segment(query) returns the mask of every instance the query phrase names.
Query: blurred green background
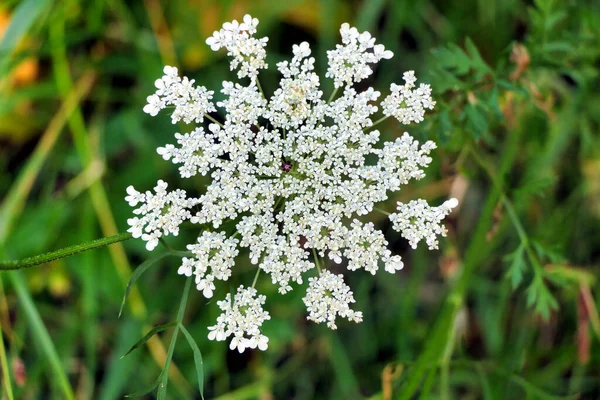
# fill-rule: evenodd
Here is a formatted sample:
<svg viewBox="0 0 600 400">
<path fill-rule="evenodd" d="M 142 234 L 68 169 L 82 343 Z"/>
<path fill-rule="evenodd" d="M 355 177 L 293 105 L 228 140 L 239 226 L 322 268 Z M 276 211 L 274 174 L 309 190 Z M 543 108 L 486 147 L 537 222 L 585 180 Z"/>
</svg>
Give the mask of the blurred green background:
<svg viewBox="0 0 600 400">
<path fill-rule="evenodd" d="M 270 339 L 268 352 L 229 352 L 226 343 L 207 341 L 207 328 L 218 315 L 216 304 L 192 290 L 183 321 L 203 354 L 204 398 L 232 399 L 517 399 L 600 398 L 600 327 L 597 280 L 600 266 L 600 5 L 597 1 L 327 0 L 221 0 L 87 0 L 2 0 L 0 12 L 0 260 L 17 259 L 125 231 L 131 210 L 123 199 L 128 184 L 146 191 L 162 178 L 172 186 L 201 191 L 203 180 L 179 180 L 177 169 L 154 152 L 157 146 L 172 142 L 173 129 L 190 130 L 189 126 L 172 126 L 168 115 L 152 119 L 141 111 L 164 64 L 174 65 L 199 84 L 218 91 L 221 80 L 234 79 L 223 53 L 213 53 L 203 41 L 224 22 L 250 13 L 260 19 L 259 36 L 269 36 L 268 61 L 272 68 L 259 76 L 267 94 L 274 91 L 279 80 L 274 64 L 291 56 L 291 45 L 306 40 L 313 45 L 317 68 L 324 76 L 327 50 L 336 45 L 339 25 L 345 21 L 370 32 L 396 56 L 382 63 L 368 83 L 385 95 L 391 82 L 401 82 L 402 71 L 414 69 L 421 81 L 431 83 L 437 106 L 421 125 L 407 129 L 415 138 L 435 140 L 439 145 L 425 180 L 412 184 L 380 207 L 392 211 L 396 201 L 424 198 L 437 205 L 449 196 L 458 197 L 462 206 L 447 220 L 450 233 L 437 251 L 411 250 L 382 217 L 375 215 L 393 247 L 405 260 L 405 269 L 395 276 L 354 273 L 346 277 L 364 314 L 363 324 L 340 323 L 337 332 L 306 322 L 301 287 L 282 297 L 266 279 L 259 281 L 258 290 L 268 295 L 267 307 L 273 318 L 263 327 Z M 125 358 L 120 357 L 152 327 L 175 319 L 185 281 L 176 274 L 177 257 L 160 258 L 162 247 L 148 254 L 139 240 L 132 240 L 23 271 L 1 273 L 0 298 L 2 393 L 6 399 L 116 399 L 151 386 L 162 371 L 173 330 L 161 332 Z M 193 351 L 180 333 L 169 371 L 168 398 L 200 399 Z M 148 259 L 159 259 L 138 281 L 120 318 L 118 311 L 132 270 Z M 187 231 L 166 241 L 172 248 L 183 249 L 196 232 Z M 380 129 L 387 140 L 402 134 L 403 128 L 388 120 Z M 234 283 L 251 282 L 254 270 L 240 262 Z M 225 285 L 214 296 L 221 299 L 229 289 Z M 333 84 L 326 80 L 323 92 L 328 96 Z"/>
</svg>

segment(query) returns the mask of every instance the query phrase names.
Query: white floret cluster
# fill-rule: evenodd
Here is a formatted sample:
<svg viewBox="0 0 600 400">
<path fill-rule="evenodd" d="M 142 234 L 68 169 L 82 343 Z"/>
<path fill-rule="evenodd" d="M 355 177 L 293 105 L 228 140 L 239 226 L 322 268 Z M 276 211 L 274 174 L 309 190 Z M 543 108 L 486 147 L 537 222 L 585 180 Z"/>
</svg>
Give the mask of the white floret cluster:
<svg viewBox="0 0 600 400">
<path fill-rule="evenodd" d="M 163 235 L 174 234 L 172 235 L 177 236 L 179 232 L 179 227 L 181 223 L 191 218 L 191 214 L 190 209 L 198 203 L 198 199 L 192 198 L 187 198 L 184 190 L 179 189 L 169 192 L 167 190 L 168 184 L 160 179 L 154 189 L 155 193 L 148 191 L 145 193 L 141 193 L 135 190 L 132 185 L 127 188 L 127 195 L 125 199 L 130 206 L 134 207 L 141 203 L 139 207 L 134 209 L 133 213 L 142 217 L 129 218 L 127 222 L 130 226 L 129 230 L 134 238 L 142 238 L 146 243 L 147 250 L 151 251 L 157 246 L 158 242 Z"/>
<path fill-rule="evenodd" d="M 293 59 L 276 64 L 282 76 L 279 86 L 269 98 L 265 95 L 258 81 L 258 72 L 265 67 L 267 38 L 254 38 L 259 20 L 246 15 L 242 22 L 231 21 L 206 41 L 213 50 L 226 49 L 239 78 L 248 78 L 245 83 L 222 82 L 223 100 L 212 105 L 213 92 L 193 85 L 195 81 L 179 77 L 175 67 L 165 67 L 164 76 L 156 81 L 156 93 L 150 96 L 143 110 L 153 116 L 168 106 L 174 106 L 172 122 L 206 122 L 189 133 L 175 133 L 176 143 L 157 148 L 159 155 L 177 165 L 183 179 L 200 175 L 210 177 L 210 183 L 197 198 L 188 198 L 183 190 L 166 191 L 166 183 L 159 181 L 155 194 L 142 194 L 129 186 L 127 200 L 132 207 L 141 204 L 134 213 L 142 216 L 128 220 L 132 234 L 146 241 L 148 250 L 152 250 L 164 234 L 177 234 L 179 225 L 185 221 L 199 226 L 203 233 L 187 248 L 193 256 L 184 258 L 178 273 L 190 277 L 194 275 L 197 287 L 208 298 L 216 291 L 215 280 L 229 280 L 241 248 L 247 248 L 250 262 L 258 267 L 252 287 L 240 287 L 232 300 L 230 295 L 218 303 L 223 312 L 210 330 L 210 340 L 224 340 L 232 335 L 231 349 L 266 348 L 268 340 L 261 332 L 262 323 L 270 317 L 263 309 L 265 298 L 254 290 L 259 271 L 265 272 L 283 295 L 302 283 L 308 274 L 309 285 L 304 300 L 311 320 L 335 329 L 337 316 L 359 323 L 363 313 L 350 309 L 355 297 L 341 276 L 326 270 L 325 258 L 352 271 L 363 269 L 373 275 L 382 268 L 391 274 L 403 268 L 400 255 L 393 255 L 382 232 L 363 217 L 374 211 L 374 206 L 411 181 L 423 178 L 425 169 L 432 161 L 429 155 L 436 145 L 431 141 L 421 144 L 407 133 L 390 142 L 382 142 L 375 124 L 390 116 L 405 124 L 421 121 L 426 110 L 433 108 L 430 87 L 422 84 L 416 90 L 414 72 L 404 73 L 404 86 L 392 85 L 391 92 L 381 103 L 384 118 L 374 120 L 373 116 L 381 110 L 376 103 L 382 94 L 372 88 L 359 92 L 352 85 L 371 76 L 375 63 L 394 56 L 366 32 L 360 33 L 346 23 L 340 28 L 343 43 L 328 53 L 329 67 L 326 76 L 333 79 L 336 89 L 328 100 L 324 99 L 309 44 L 305 42 L 292 47 Z M 439 223 L 456 205 L 456 200 L 449 200 L 439 207 L 430 207 L 422 200 L 398 205 L 398 212 L 390 216 L 394 227 L 414 246 L 424 238 L 431 249 L 437 247 L 437 235 L 446 235 L 446 229 Z M 218 108 L 223 116 L 212 115 Z"/>
<path fill-rule="evenodd" d="M 394 230 L 401 232 L 402 237 L 408 240 L 412 248 L 416 249 L 418 244 L 421 240 L 425 240 L 429 249 L 438 249 L 438 235 L 447 236 L 447 228 L 441 223 L 445 217 L 451 213 L 452 209 L 458 206 L 458 202 L 456 198 L 451 198 L 439 206 L 435 207 L 429 206 L 426 201 L 421 199 L 412 201 L 406 203 L 397 202 L 397 213 L 390 214 L 389 218 L 393 225 Z"/>
<path fill-rule="evenodd" d="M 187 248 L 194 256 L 194 258 L 182 258 L 182 264 L 178 270 L 179 274 L 189 277 L 194 275 L 197 288 L 207 298 L 211 298 L 215 289 L 214 281 L 215 279 L 227 281 L 231 275 L 231 270 L 235 263 L 235 258 L 239 253 L 238 246 L 239 240 L 227 236 L 225 232 L 213 232 L 205 231 L 197 238 L 197 243 L 188 245 Z M 211 269 L 210 274 L 208 271 L 209 265 Z"/>
<path fill-rule="evenodd" d="M 415 89 L 416 78 L 413 71 L 408 71 L 403 74 L 404 85 L 400 85 L 392 84 L 390 88 L 391 94 L 382 103 L 383 113 L 387 116 L 392 116 L 398 120 L 403 124 L 418 123 L 423 121 L 426 110 L 432 110 L 436 104 L 431 97 L 431 89 L 430 85 L 421 83 L 418 88 Z"/>
<path fill-rule="evenodd" d="M 337 328 L 335 321 L 338 316 L 354 322 L 362 322 L 363 313 L 359 311 L 354 311 L 348 306 L 355 302 L 352 291 L 348 285 L 346 285 L 341 274 L 336 275 L 325 269 L 318 277 L 313 277 L 309 278 L 309 283 L 306 295 L 303 299 L 309 314 L 308 319 L 318 323 L 326 322 L 328 327 L 335 330 Z"/>
<path fill-rule="evenodd" d="M 231 350 L 237 349 L 241 354 L 246 348 L 265 350 L 268 346 L 268 337 L 262 334 L 259 328 L 262 326 L 263 322 L 270 319 L 269 313 L 263 310 L 263 306 L 266 300 L 265 295 L 259 295 L 255 288 L 240 286 L 237 290 L 232 303 L 231 294 L 227 294 L 225 300 L 216 302 L 222 313 L 217 319 L 217 324 L 208 328 L 210 332 L 208 336 L 209 340 L 225 341 L 229 336 L 233 336 L 229 346 Z"/>
</svg>

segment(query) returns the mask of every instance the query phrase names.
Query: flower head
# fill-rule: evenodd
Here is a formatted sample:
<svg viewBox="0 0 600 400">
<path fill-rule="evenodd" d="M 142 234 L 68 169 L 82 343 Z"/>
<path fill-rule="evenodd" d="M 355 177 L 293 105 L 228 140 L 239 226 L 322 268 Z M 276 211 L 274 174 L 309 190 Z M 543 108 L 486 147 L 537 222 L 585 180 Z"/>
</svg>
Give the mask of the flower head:
<svg viewBox="0 0 600 400">
<path fill-rule="evenodd" d="M 268 338 L 261 333 L 260 328 L 265 320 L 269 320 L 270 316 L 268 312 L 264 311 L 262 307 L 266 299 L 264 295 L 259 295 L 254 288 L 247 288 L 240 286 L 232 301 L 231 294 L 227 294 L 225 300 L 216 302 L 222 312 L 217 319 L 217 324 L 208 328 L 209 330 L 208 339 L 213 340 L 222 341 L 227 339 L 228 337 L 233 336 L 229 346 L 231 350 L 237 349 L 241 353 L 247 348 L 258 348 L 265 351 L 268 346 Z"/>
<path fill-rule="evenodd" d="M 265 68 L 267 38 L 256 38 L 258 20 L 246 15 L 243 20 L 226 23 L 206 41 L 214 51 L 225 49 L 241 82 L 223 82 L 221 92 L 225 98 L 213 105 L 213 92 L 178 74 L 175 67 L 165 67 L 163 76 L 155 82 L 156 92 L 149 97 L 144 111 L 153 116 L 168 106 L 173 107 L 172 122 L 204 123 L 187 133 L 175 133 L 176 143 L 157 148 L 159 155 L 177 165 L 182 178 L 193 178 L 198 174 L 209 177 L 211 183 L 195 198 L 188 198 L 183 190 L 168 192 L 166 183 L 159 181 L 154 192 L 141 193 L 129 186 L 126 199 L 138 216 L 129 220 L 132 234 L 146 241 L 150 251 L 164 234 L 178 234 L 179 225 L 186 220 L 198 226 L 202 233 L 188 248 L 193 256 L 183 258 L 178 273 L 195 279 L 197 288 L 207 297 L 215 295 L 217 281 L 226 281 L 232 274 L 240 248 L 248 248 L 249 262 L 268 275 L 281 294 L 309 281 L 305 299 L 309 319 L 335 329 L 337 316 L 360 323 L 363 313 L 350 309 L 355 297 L 340 275 L 333 274 L 318 260 L 327 258 L 351 271 L 363 269 L 374 275 L 382 268 L 391 274 L 403 268 L 401 256 L 392 254 L 383 233 L 371 222 L 363 222 L 357 218 L 373 212 L 375 204 L 388 200 L 389 196 L 411 181 L 423 178 L 435 145 L 431 140 L 422 144 L 406 133 L 392 141 L 381 143 L 374 116 L 381 111 L 405 124 L 421 122 L 425 112 L 435 106 L 429 85 L 416 86 L 412 70 L 404 74 L 404 86 L 392 85 L 390 94 L 379 104 L 380 92 L 372 88 L 359 91 L 351 85 L 370 77 L 377 62 L 394 56 L 367 33 L 343 23 L 340 31 L 343 42 L 328 53 L 329 66 L 325 77 L 333 79 L 336 90 L 329 101 L 324 99 L 310 46 L 305 42 L 293 46 L 291 60 L 277 63 L 281 78 L 279 86 L 271 96 L 265 96 L 258 80 L 259 71 Z M 270 316 L 263 308 L 266 298 L 255 291 L 254 286 L 239 288 L 234 297 L 228 294 L 218 305 L 223 312 L 210 329 L 209 340 L 223 340 L 232 337 L 230 347 L 243 351 L 247 348 L 266 349 L 268 340 L 259 329 Z M 394 227 L 414 246 L 423 238 L 431 249 L 438 247 L 437 236 L 447 234 L 441 222 L 457 204 L 453 199 L 438 207 L 430 207 L 422 200 L 405 204 L 399 203 L 398 212 L 390 216 Z M 221 123 L 211 114 L 221 109 L 224 117 Z"/>
<path fill-rule="evenodd" d="M 303 299 L 309 313 L 308 319 L 317 323 L 326 322 L 328 327 L 332 329 L 337 329 L 335 321 L 338 316 L 354 322 L 362 322 L 362 312 L 352 310 L 349 305 L 355 302 L 352 291 L 343 281 L 343 274 L 335 275 L 329 271 L 325 271 L 318 277 L 313 277 L 309 278 L 309 286 L 306 295 Z"/>
</svg>

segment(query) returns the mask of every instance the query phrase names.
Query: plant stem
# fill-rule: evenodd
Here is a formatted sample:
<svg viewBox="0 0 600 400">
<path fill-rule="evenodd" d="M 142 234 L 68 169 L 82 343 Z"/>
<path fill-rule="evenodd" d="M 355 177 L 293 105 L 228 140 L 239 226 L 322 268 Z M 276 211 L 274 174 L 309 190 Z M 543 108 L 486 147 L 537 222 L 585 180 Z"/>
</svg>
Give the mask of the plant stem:
<svg viewBox="0 0 600 400">
<path fill-rule="evenodd" d="M 3 334 L 4 327 L 0 327 L 0 361 L 2 369 L 2 374 L 6 397 L 10 400 L 14 400 L 12 388 L 12 384 L 10 376 L 10 372 L 7 359 L 6 350 L 4 343 L 4 339 Z M 0 274 L 0 296 L 4 297 L 3 285 L 2 280 Z"/>
<path fill-rule="evenodd" d="M 428 365 L 433 364 L 437 365 L 444 355 L 444 351 L 451 336 L 454 322 L 461 307 L 471 279 L 478 265 L 484 262 L 490 247 L 486 239 L 486 235 L 492 225 L 493 213 L 497 203 L 500 199 L 502 186 L 494 186 L 488 195 L 470 243 L 463 257 L 463 264 L 459 276 L 447 297 L 440 313 L 427 339 L 423 350 L 414 364 L 413 372 L 404 383 L 397 399 L 402 400 L 411 399 L 419 388 L 423 377 L 427 371 Z M 497 169 L 500 176 L 510 168 L 519 149 L 518 145 L 522 130 L 516 130 L 510 137 L 502 152 L 503 158 Z"/>
<path fill-rule="evenodd" d="M 329 103 L 334 99 L 336 94 L 337 94 L 339 88 L 337 87 L 335 87 L 328 100 L 328 104 Z"/>
<path fill-rule="evenodd" d="M 257 86 L 264 99 L 266 100 L 266 97 L 263 90 L 259 80 L 257 77 L 256 82 Z"/>
<path fill-rule="evenodd" d="M 390 116 L 384 116 L 382 117 L 373 123 L 370 127 L 364 129 L 368 129 L 372 128 L 382 122 L 386 120 Z"/>
<path fill-rule="evenodd" d="M 51 252 L 19 260 L 7 261 L 0 262 L 0 270 L 14 270 L 27 268 L 70 256 L 79 253 L 109 245 L 115 243 L 124 241 L 133 237 L 130 233 L 123 233 L 116 235 L 107 237 L 76 245 L 71 246 Z"/>
<path fill-rule="evenodd" d="M 315 264 L 317 268 L 319 275 L 321 275 L 321 270 L 319 261 L 317 253 L 315 249 L 313 248 L 312 250 L 315 262 Z"/>
<path fill-rule="evenodd" d="M 255 288 L 256 282 L 257 284 L 258 276 L 259 278 L 261 268 L 259 267 L 258 267 L 252 284 L 252 288 Z"/>
<path fill-rule="evenodd" d="M 182 323 L 191 285 L 192 279 L 188 278 L 186 281 L 177 316 L 177 324 L 174 329 L 164 366 L 161 376 L 162 376 L 158 391 L 158 399 L 165 399 L 166 397 L 168 380 L 168 373 L 172 358 L 179 331 L 179 327 Z"/>
<path fill-rule="evenodd" d="M 392 214 L 384 210 L 377 207 L 374 207 L 374 211 L 375 210 L 383 214 L 388 216 Z"/>
<path fill-rule="evenodd" d="M 207 113 L 205 113 L 204 116 L 208 119 L 214 123 L 218 124 L 222 129 L 224 126 L 223 124 Z"/>
</svg>

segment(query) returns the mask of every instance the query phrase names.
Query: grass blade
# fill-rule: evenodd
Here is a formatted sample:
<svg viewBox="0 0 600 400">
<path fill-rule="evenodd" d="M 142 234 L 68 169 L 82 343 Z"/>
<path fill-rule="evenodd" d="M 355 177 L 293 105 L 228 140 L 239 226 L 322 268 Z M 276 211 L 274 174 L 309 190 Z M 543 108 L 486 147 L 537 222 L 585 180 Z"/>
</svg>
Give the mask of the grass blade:
<svg viewBox="0 0 600 400">
<path fill-rule="evenodd" d="M 15 271 L 8 274 L 14 289 L 19 299 L 19 303 L 22 308 L 32 330 L 35 341 L 37 341 L 45 359 L 47 359 L 50 365 L 50 370 L 49 379 L 57 382 L 63 394 L 64 399 L 71 400 L 75 399 L 73 392 L 55 347 L 45 326 L 35 306 L 24 281 L 21 271 Z"/>
<path fill-rule="evenodd" d="M 9 25 L 0 42 L 0 76 L 4 76 L 10 60 L 9 56 L 20 42 L 22 38 L 31 27 L 42 12 L 51 2 L 51 0 L 26 0 L 17 6 L 12 16 L 10 25 Z"/>
<path fill-rule="evenodd" d="M 168 256 L 173 254 L 165 253 L 153 258 L 145 261 L 137 268 L 133 272 L 125 290 L 125 291 L 118 315 L 120 317 L 122 313 L 130 292 L 132 288 L 137 281 L 142 275 L 145 272 L 151 267 L 159 261 Z"/>
<path fill-rule="evenodd" d="M 203 370 L 203 361 L 201 352 L 197 344 L 192 336 L 183 324 L 178 324 L 193 351 L 194 359 L 197 375 L 199 390 L 202 399 L 204 399 L 203 392 L 204 371 Z"/>
<path fill-rule="evenodd" d="M 158 392 L 158 400 L 162 400 L 166 399 L 168 380 L 168 373 L 172 358 L 178 334 L 179 329 L 176 325 L 173 334 L 168 351 L 167 356 L 162 374 L 161 373 L 162 377 Z M 192 281 L 189 277 L 186 281 L 180 305 L 177 316 L 177 323 L 181 324 L 183 318 Z"/>
<path fill-rule="evenodd" d="M 173 327 L 177 326 L 177 321 L 173 321 L 163 324 L 159 325 L 150 330 L 147 334 L 132 346 L 121 358 L 125 357 L 133 351 L 143 345 L 151 338 L 156 334 L 163 331 Z"/>
<path fill-rule="evenodd" d="M 5 390 L 4 395 L 10 400 L 14 400 L 11 377 L 10 374 L 4 341 L 3 329 L 0 329 L 0 363 L 2 370 L 3 385 Z M 5 293 L 4 295 L 3 283 L 0 274 L 0 298 L 4 299 Z"/>
</svg>

